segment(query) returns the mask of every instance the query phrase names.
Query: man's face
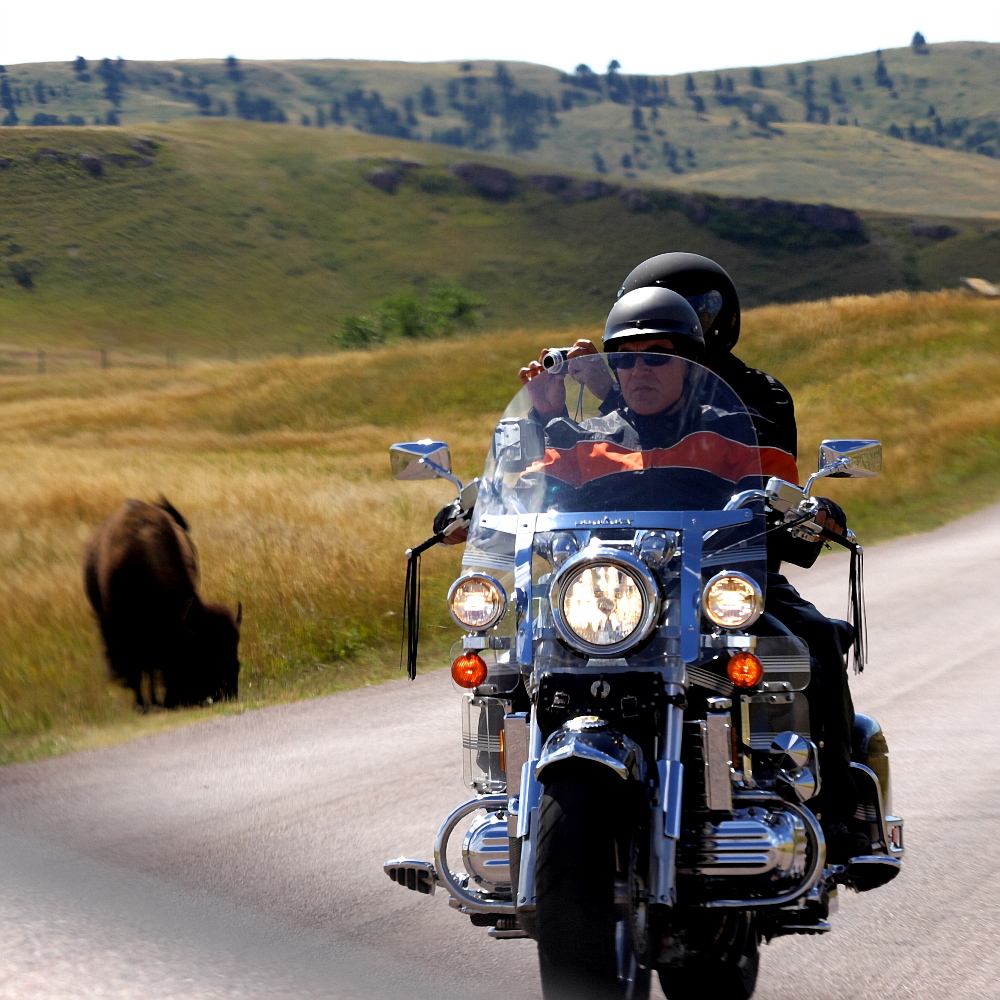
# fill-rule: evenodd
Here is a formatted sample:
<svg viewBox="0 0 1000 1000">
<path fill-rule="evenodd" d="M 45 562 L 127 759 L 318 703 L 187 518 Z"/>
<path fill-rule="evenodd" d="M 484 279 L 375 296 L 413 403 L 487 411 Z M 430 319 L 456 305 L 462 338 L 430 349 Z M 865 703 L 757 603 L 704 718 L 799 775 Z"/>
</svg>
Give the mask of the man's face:
<svg viewBox="0 0 1000 1000">
<path fill-rule="evenodd" d="M 624 400 L 632 411 L 642 416 L 653 415 L 668 410 L 678 402 L 682 396 L 688 364 L 681 359 L 670 357 L 665 365 L 655 366 L 646 365 L 644 358 L 637 358 L 634 368 L 619 367 L 617 373 Z M 663 355 L 676 349 L 673 341 L 667 338 L 629 341 L 618 347 L 614 353 L 648 352 Z"/>
</svg>

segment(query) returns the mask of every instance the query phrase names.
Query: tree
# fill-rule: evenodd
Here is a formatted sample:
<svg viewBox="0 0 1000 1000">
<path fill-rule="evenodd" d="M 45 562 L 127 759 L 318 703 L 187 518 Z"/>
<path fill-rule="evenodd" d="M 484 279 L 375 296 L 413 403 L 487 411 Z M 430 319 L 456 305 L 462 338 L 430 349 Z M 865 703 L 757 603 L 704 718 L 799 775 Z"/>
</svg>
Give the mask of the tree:
<svg viewBox="0 0 1000 1000">
<path fill-rule="evenodd" d="M 225 59 L 226 69 L 226 73 L 229 79 L 237 83 L 243 81 L 244 74 L 235 55 L 230 55 Z"/>
<path fill-rule="evenodd" d="M 751 86 L 762 90 L 765 86 L 765 82 L 764 75 L 759 68 L 752 68 L 750 71 L 750 80 Z"/>
<path fill-rule="evenodd" d="M 929 54 L 929 48 L 923 35 L 919 30 L 913 36 L 911 43 L 911 47 L 914 53 L 919 54 Z"/>
<path fill-rule="evenodd" d="M 722 78 L 720 74 L 716 73 L 714 78 L 713 87 L 713 91 L 719 92 L 723 90 L 723 82 Z"/>
<path fill-rule="evenodd" d="M 105 84 L 104 97 L 117 108 L 122 102 L 124 81 L 125 83 L 124 61 L 120 58 L 113 62 L 105 57 L 98 68 L 97 72 Z"/>
<path fill-rule="evenodd" d="M 513 90 L 515 85 L 513 78 L 503 63 L 497 62 L 495 70 L 495 81 L 502 92 L 506 94 Z"/>
<path fill-rule="evenodd" d="M 619 72 L 621 68 L 620 62 L 616 59 L 612 59 L 608 64 L 607 71 L 608 76 L 611 76 Z"/>
<path fill-rule="evenodd" d="M 438 108 L 436 94 L 432 86 L 428 84 L 423 87 L 420 96 L 420 102 L 422 113 L 426 116 L 431 117 L 435 117 L 439 116 L 440 112 Z"/>
<path fill-rule="evenodd" d="M 325 128 L 326 122 L 326 116 L 322 107 L 316 107 L 316 124 L 318 128 Z"/>
<path fill-rule="evenodd" d="M 603 158 L 599 152 L 595 151 L 592 155 L 595 170 L 601 174 L 607 173 L 607 168 Z"/>
<path fill-rule="evenodd" d="M 793 88 L 797 86 L 797 75 L 793 69 L 789 68 L 786 72 L 786 81 L 788 86 Z"/>
<path fill-rule="evenodd" d="M 621 162 L 622 167 L 628 170 L 632 168 L 633 163 L 631 155 L 626 153 L 627 154 L 623 154 Z"/>
<path fill-rule="evenodd" d="M 686 77 L 685 84 L 685 89 L 686 93 L 691 94 L 695 93 L 697 89 L 693 76 L 689 73 Z"/>
<path fill-rule="evenodd" d="M 0 82 L 0 107 L 11 113 L 14 113 L 15 101 L 8 79 L 5 76 Z"/>
<path fill-rule="evenodd" d="M 645 130 L 646 126 L 641 108 L 635 106 L 632 110 L 632 127 L 638 130 Z"/>
<path fill-rule="evenodd" d="M 691 95 L 691 99 L 693 103 L 696 113 L 700 115 L 705 113 L 705 103 L 703 97 L 699 94 L 696 93 Z"/>
<path fill-rule="evenodd" d="M 409 126 L 416 127 L 419 123 L 414 112 L 415 106 L 413 98 L 409 96 L 404 98 L 403 105 L 406 116 L 406 121 Z"/>
<path fill-rule="evenodd" d="M 344 121 L 341 102 L 338 100 L 334 100 L 331 105 L 330 114 L 330 120 L 337 125 L 343 125 Z"/>
<path fill-rule="evenodd" d="M 43 82 L 39 80 L 34 84 L 34 95 L 36 103 L 43 104 L 47 104 L 47 99 Z"/>
<path fill-rule="evenodd" d="M 88 64 L 86 59 L 82 55 L 78 55 L 73 63 L 73 71 L 78 75 L 85 74 L 88 70 Z"/>
</svg>

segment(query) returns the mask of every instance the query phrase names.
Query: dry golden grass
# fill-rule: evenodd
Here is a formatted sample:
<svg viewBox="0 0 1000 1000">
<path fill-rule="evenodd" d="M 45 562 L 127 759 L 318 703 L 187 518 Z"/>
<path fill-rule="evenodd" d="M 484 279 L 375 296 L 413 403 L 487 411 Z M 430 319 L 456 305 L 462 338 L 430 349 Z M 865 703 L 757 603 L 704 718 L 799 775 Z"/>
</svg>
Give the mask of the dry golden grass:
<svg viewBox="0 0 1000 1000">
<path fill-rule="evenodd" d="M 325 692 L 396 676 L 404 549 L 429 534 L 432 513 L 452 495 L 446 483 L 399 484 L 389 479 L 386 447 L 394 441 L 432 435 L 450 441 L 459 476 L 478 473 L 495 419 L 517 387 L 516 367 L 550 340 L 543 333 L 519 333 L 406 345 L 367 353 L 234 364 L 200 364 L 172 370 L 79 369 L 53 375 L 0 378 L 0 440 L 4 458 L 0 486 L 0 761 L 84 746 L 226 711 Z M 779 376 L 795 392 L 805 474 L 823 436 L 873 436 L 886 441 L 885 475 L 876 481 L 830 483 L 823 488 L 846 504 L 854 526 L 866 541 L 922 529 L 986 503 L 1000 494 L 1000 304 L 949 293 L 844 299 L 748 312 L 740 355 Z M 153 499 L 162 492 L 188 517 L 202 559 L 205 598 L 244 603 L 242 704 L 137 721 L 126 697 L 108 683 L 80 577 L 80 554 L 88 533 L 126 497 Z M 429 668 L 457 636 L 439 600 L 457 568 L 459 552 L 437 548 L 425 556 L 425 636 Z M 595 330 L 557 334 L 560 344 Z"/>
</svg>

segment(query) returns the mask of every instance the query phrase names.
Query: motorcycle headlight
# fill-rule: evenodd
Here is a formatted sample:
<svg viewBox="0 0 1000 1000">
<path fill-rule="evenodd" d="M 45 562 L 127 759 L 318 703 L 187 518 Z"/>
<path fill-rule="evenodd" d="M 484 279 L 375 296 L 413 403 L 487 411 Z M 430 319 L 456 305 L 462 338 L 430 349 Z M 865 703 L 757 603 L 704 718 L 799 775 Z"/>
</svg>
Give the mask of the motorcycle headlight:
<svg viewBox="0 0 1000 1000">
<path fill-rule="evenodd" d="M 505 591 L 498 581 L 486 574 L 472 573 L 460 577 L 449 590 L 448 601 L 451 614 L 456 623 L 465 628 L 475 631 L 489 630 L 501 620 L 506 610 L 507 600 Z"/>
<path fill-rule="evenodd" d="M 570 645 L 598 656 L 612 656 L 634 646 L 647 635 L 655 622 L 658 610 L 658 591 L 649 570 L 637 559 L 625 553 L 610 549 L 583 552 L 567 561 L 553 579 L 550 593 L 553 619 L 560 634 Z"/>
<path fill-rule="evenodd" d="M 755 621 L 763 611 L 763 594 L 758 584 L 750 577 L 740 572 L 728 571 L 716 575 L 705 586 L 702 597 L 702 607 L 707 618 L 716 625 L 727 628 L 741 628 Z"/>
</svg>

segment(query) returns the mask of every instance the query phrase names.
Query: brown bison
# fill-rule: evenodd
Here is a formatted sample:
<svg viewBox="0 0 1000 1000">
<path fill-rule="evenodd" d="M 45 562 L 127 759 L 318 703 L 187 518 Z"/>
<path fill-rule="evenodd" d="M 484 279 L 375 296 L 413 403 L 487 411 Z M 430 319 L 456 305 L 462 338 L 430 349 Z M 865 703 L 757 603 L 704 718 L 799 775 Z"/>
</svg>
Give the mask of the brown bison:
<svg viewBox="0 0 1000 1000">
<path fill-rule="evenodd" d="M 203 603 L 197 592 L 199 577 L 197 556 L 185 518 L 162 496 L 156 505 L 128 499 L 93 534 L 85 551 L 84 578 L 86 590 L 99 622 L 111 675 L 135 693 L 137 707 L 145 709 L 158 702 L 167 708 L 237 697 L 239 668 L 238 647 L 242 607 L 234 614 L 224 605 Z M 143 676 L 148 677 L 148 697 L 143 691 Z M 157 681 L 158 677 L 163 690 L 161 703 Z"/>
</svg>

